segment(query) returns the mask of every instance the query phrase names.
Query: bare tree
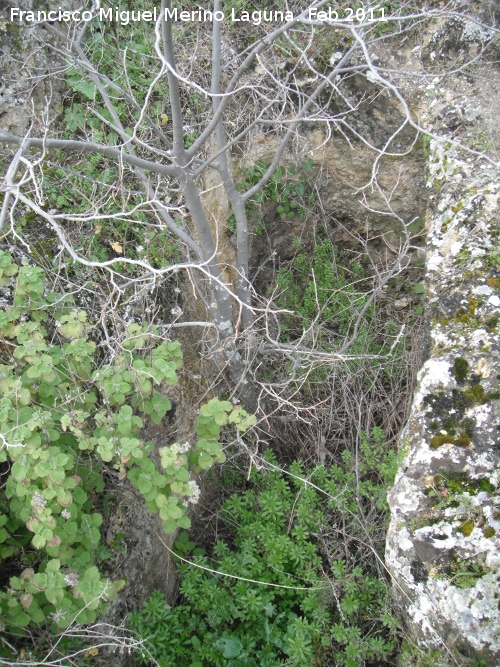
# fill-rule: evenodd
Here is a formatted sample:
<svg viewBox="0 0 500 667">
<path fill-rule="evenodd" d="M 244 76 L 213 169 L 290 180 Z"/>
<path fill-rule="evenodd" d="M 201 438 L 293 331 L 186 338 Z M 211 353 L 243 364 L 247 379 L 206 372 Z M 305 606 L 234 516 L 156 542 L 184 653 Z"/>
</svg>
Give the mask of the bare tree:
<svg viewBox="0 0 500 667">
<path fill-rule="evenodd" d="M 75 137 L 48 120 L 51 113 L 35 115 L 26 136 L 14 136 L 0 130 L 0 142 L 15 147 L 3 181 L 4 198 L 0 216 L 0 227 L 29 251 L 29 240 L 17 220 L 33 214 L 58 238 L 61 259 L 108 277 L 108 307 L 121 295 L 144 294 L 178 270 L 186 271 L 198 296 L 205 301 L 207 316 L 217 334 L 217 352 L 234 388 L 249 410 L 259 410 L 259 396 L 277 397 L 282 389 L 254 383 L 254 371 L 264 355 L 279 353 L 297 366 L 350 358 L 364 315 L 385 283 L 404 268 L 412 242 L 411 223 L 393 211 L 390 192 L 385 192 L 378 179 L 381 162 L 410 152 L 421 130 L 397 84 L 395 73 L 373 55 L 385 40 L 460 9 L 457 4 L 416 10 L 410 3 L 392 14 L 383 7 L 333 10 L 325 2 L 308 2 L 270 11 L 251 14 L 240 34 L 229 20 L 230 9 L 217 0 L 208 11 L 192 11 L 192 22 L 175 21 L 176 11 L 170 0 L 163 0 L 156 21 L 150 24 L 149 43 L 125 45 L 116 20 L 97 23 L 102 9 L 94 5 L 87 13 L 88 21 L 42 21 L 37 38 L 59 60 L 59 75 L 66 75 L 82 99 L 83 115 L 96 122 L 74 124 Z M 250 277 L 250 240 L 249 203 L 265 189 L 287 156 L 301 149 L 306 128 L 316 128 L 325 144 L 335 132 L 366 147 L 373 154 L 372 177 L 358 196 L 370 211 L 391 216 L 400 227 L 400 242 L 385 270 L 374 265 L 372 295 L 354 315 L 346 336 L 331 339 L 327 351 L 315 343 L 314 321 L 295 342 L 283 344 L 270 299 L 256 293 Z M 149 231 L 166 232 L 182 247 L 181 257 L 164 265 L 114 244 L 115 256 L 104 260 L 77 246 L 75 230 L 94 235 L 102 224 L 125 221 Z M 362 122 L 364 105 L 380 95 L 390 96 L 397 111 L 392 129 L 382 142 L 372 141 Z M 48 200 L 47 175 L 57 169 L 59 182 L 75 186 L 79 178 L 95 179 L 91 196 L 84 194 L 78 212 L 66 210 L 63 199 Z M 272 142 L 273 158 L 252 181 L 242 179 L 236 161 L 245 166 L 245 154 L 259 137 Z M 86 175 L 74 166 L 100 155 L 113 180 Z M 229 251 L 225 228 L 232 213 L 236 231 L 235 259 Z M 356 97 L 350 83 L 361 76 L 368 87 Z M 111 67 L 106 45 L 113 45 Z M 33 18 L 16 12 L 12 17 Z M 226 21 L 216 20 L 225 12 Z"/>
</svg>

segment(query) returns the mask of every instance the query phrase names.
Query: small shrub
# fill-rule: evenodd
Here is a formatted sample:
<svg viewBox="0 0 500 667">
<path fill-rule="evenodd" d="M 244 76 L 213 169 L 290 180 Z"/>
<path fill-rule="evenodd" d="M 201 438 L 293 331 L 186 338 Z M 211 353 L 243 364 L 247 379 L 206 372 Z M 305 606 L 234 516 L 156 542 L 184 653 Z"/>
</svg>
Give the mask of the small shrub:
<svg viewBox="0 0 500 667">
<path fill-rule="evenodd" d="M 343 340 L 352 333 L 358 314 L 366 304 L 369 295 L 363 287 L 364 269 L 358 261 L 346 262 L 339 251 L 327 238 L 316 243 L 312 253 L 300 252 L 289 266 L 281 268 L 277 275 L 277 285 L 280 292 L 278 303 L 280 308 L 294 311 L 293 315 L 282 316 L 282 329 L 285 340 L 289 340 L 301 335 L 303 331 L 303 325 L 310 326 L 312 322 L 317 322 L 317 326 L 325 331 L 319 337 L 327 347 L 333 347 L 335 341 Z M 369 306 L 366 311 L 357 336 L 355 346 L 364 353 L 379 351 L 381 346 L 376 343 L 376 334 L 369 324 L 373 314 L 373 307 Z"/>
<path fill-rule="evenodd" d="M 232 495 L 222 506 L 218 514 L 231 536 L 215 543 L 210 555 L 192 553 L 190 563 L 183 560 L 179 566 L 181 605 L 169 608 L 160 592 L 155 592 L 140 610 L 129 617 L 131 627 L 146 640 L 146 648 L 162 667 L 239 667 L 245 665 L 275 667 L 284 664 L 294 666 L 332 665 L 349 667 L 386 664 L 396 649 L 395 632 L 398 624 L 388 610 L 389 587 L 377 571 L 377 561 L 373 556 L 361 558 L 362 550 L 340 544 L 334 526 L 346 520 L 345 532 L 357 533 L 360 514 L 359 503 L 380 507 L 395 466 L 394 456 L 388 454 L 382 431 L 363 435 L 360 498 L 356 500 L 356 477 L 351 456 L 346 456 L 344 467 L 338 466 L 329 471 L 321 466 L 305 472 L 299 462 L 291 465 L 288 475 L 283 475 L 269 455 L 266 464 L 271 470 L 253 471 L 248 490 Z M 182 534 L 175 548 L 184 560 L 196 545 Z M 145 654 L 143 664 L 150 660 Z"/>
<path fill-rule="evenodd" d="M 156 388 L 163 382 L 174 386 L 183 360 L 179 342 L 160 339 L 155 329 L 130 324 L 120 341 L 120 352 L 104 361 L 92 337 L 88 313 L 76 306 L 72 296 L 50 292 L 43 269 L 25 264 L 18 266 L 8 252 L 0 251 L 0 285 L 11 294 L 12 304 L 0 312 L 0 470 L 3 477 L 0 492 L 0 629 L 19 637 L 49 625 L 52 631 L 63 630 L 75 622 L 82 625 L 93 622 L 125 582 L 112 582 L 102 577 L 96 564 L 100 553 L 102 514 L 95 510 L 107 476 L 106 468 L 122 481 L 126 476 L 142 494 L 150 511 L 159 513 L 166 532 L 190 526 L 186 505 L 199 492 L 191 475 L 226 459 L 219 442 L 222 427 L 229 425 L 243 432 L 256 421 L 238 406 L 214 398 L 200 408 L 194 445 L 175 443 L 160 449 L 161 467 L 150 456 L 154 443 L 142 440 L 140 430 L 147 418 L 158 425 L 172 405 Z M 0 651 L 10 651 L 9 644 L 0 643 Z"/>
</svg>

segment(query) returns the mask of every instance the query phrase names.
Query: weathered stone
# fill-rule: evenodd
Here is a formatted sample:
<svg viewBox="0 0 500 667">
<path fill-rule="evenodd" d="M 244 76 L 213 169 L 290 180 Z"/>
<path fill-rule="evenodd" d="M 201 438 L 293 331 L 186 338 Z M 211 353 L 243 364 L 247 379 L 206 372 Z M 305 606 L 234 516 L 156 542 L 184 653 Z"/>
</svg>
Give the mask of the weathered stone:
<svg viewBox="0 0 500 667">
<path fill-rule="evenodd" d="M 62 112 L 62 95 L 66 85 L 65 78 L 55 73 L 61 70 L 60 62 L 56 60 L 48 49 L 42 49 L 37 39 L 37 33 L 44 29 L 37 27 L 22 30 L 10 21 L 2 21 L 0 15 L 0 128 L 7 132 L 24 136 L 31 124 L 39 132 L 42 127 L 51 123 L 58 114 Z M 32 8 L 29 0 L 25 5 L 27 10 Z M 47 78 L 49 72 L 54 74 Z"/>
<path fill-rule="evenodd" d="M 430 356 L 420 371 L 411 416 L 402 438 L 407 453 L 389 496 L 392 517 L 387 538 L 386 561 L 395 583 L 394 592 L 400 601 L 411 636 L 428 646 L 440 646 L 459 659 L 461 653 L 478 655 L 497 665 L 500 658 L 500 613 L 498 603 L 498 583 L 500 576 L 500 515 L 498 510 L 500 413 L 500 346 L 498 336 L 500 311 L 499 246 L 498 242 L 499 218 L 498 211 L 499 167 L 479 156 L 463 155 L 450 143 L 459 118 L 453 114 L 446 131 L 442 130 L 442 118 L 449 118 L 449 109 L 460 108 L 463 100 L 459 99 L 429 116 L 430 131 L 440 127 L 443 141 L 431 141 L 428 186 L 434 191 L 427 242 L 426 296 L 429 309 Z"/>
</svg>

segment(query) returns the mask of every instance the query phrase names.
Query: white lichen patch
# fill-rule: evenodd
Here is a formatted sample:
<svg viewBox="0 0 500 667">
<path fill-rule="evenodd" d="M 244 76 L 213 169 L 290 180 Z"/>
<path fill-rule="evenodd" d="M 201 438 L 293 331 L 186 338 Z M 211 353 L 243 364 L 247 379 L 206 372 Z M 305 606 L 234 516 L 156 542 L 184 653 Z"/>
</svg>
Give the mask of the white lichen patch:
<svg viewBox="0 0 500 667">
<path fill-rule="evenodd" d="M 430 271 L 437 271 L 441 268 L 443 261 L 444 258 L 441 256 L 436 254 L 429 258 L 428 262 L 427 263 L 427 270 Z"/>
<path fill-rule="evenodd" d="M 496 308 L 500 307 L 500 297 L 496 295 L 492 295 L 488 300 L 488 303 Z"/>
<path fill-rule="evenodd" d="M 474 647 L 479 650 L 487 644 L 492 651 L 500 650 L 499 618 L 498 605 L 495 597 L 498 589 L 497 575 L 493 573 L 486 573 L 483 577 L 479 578 L 475 586 L 471 588 L 458 588 L 454 586 L 448 586 L 441 592 L 440 608 L 447 618 L 453 621 L 455 626 L 460 629 L 461 634 L 465 635 Z M 496 614 L 491 612 L 495 607 L 497 610 Z M 468 609 L 470 613 L 463 614 Z"/>
<path fill-rule="evenodd" d="M 450 251 L 451 255 L 456 256 L 461 250 L 463 246 L 463 243 L 459 241 L 456 241 L 450 244 Z"/>
<path fill-rule="evenodd" d="M 399 534 L 398 541 L 399 539 L 399 544 L 400 548 L 404 551 L 408 551 L 412 548 L 413 544 L 412 540 L 410 538 L 410 534 L 407 528 L 403 527 Z"/>
<path fill-rule="evenodd" d="M 500 550 L 497 543 L 492 549 L 490 545 L 490 547 L 486 554 L 485 561 L 485 566 L 498 573 L 500 566 Z M 496 531 L 498 534 L 498 527 Z"/>
<path fill-rule="evenodd" d="M 491 407 L 488 405 L 482 405 L 470 409 L 465 412 L 467 417 L 475 419 L 476 427 L 482 427 L 486 425 L 489 421 L 491 417 Z"/>
<path fill-rule="evenodd" d="M 419 500 L 420 490 L 417 484 L 405 477 L 402 477 L 399 483 L 394 487 L 390 493 L 391 496 L 390 501 L 391 505 L 403 514 L 417 510 L 419 505 Z"/>
<path fill-rule="evenodd" d="M 487 285 L 479 285 L 481 286 L 477 286 L 472 289 L 472 293 L 475 295 L 482 296 L 487 296 L 491 295 L 493 290 Z"/>
<path fill-rule="evenodd" d="M 447 451 L 446 446 L 435 449 L 431 449 L 427 442 L 423 441 L 418 448 L 416 448 L 413 454 L 411 462 L 413 466 L 420 464 L 429 464 L 432 459 L 438 459 L 442 458 L 446 455 Z"/>
<path fill-rule="evenodd" d="M 439 323 L 435 328 L 432 329 L 431 334 L 432 340 L 435 345 L 440 345 L 444 348 L 453 347 L 453 340 L 449 336 L 448 331 L 444 331 Z"/>
<path fill-rule="evenodd" d="M 414 535 L 419 539 L 428 539 L 436 549 L 450 550 L 456 547 L 456 538 L 453 534 L 453 526 L 445 521 L 439 523 L 432 526 L 425 526 L 415 531 Z M 444 535 L 447 538 L 443 539 Z"/>
<path fill-rule="evenodd" d="M 419 406 L 423 398 L 427 395 L 439 390 L 441 391 L 450 389 L 456 386 L 456 382 L 450 372 L 450 365 L 448 361 L 443 360 L 429 359 L 424 365 L 420 371 L 417 379 L 418 383 L 418 391 L 415 400 L 416 406 Z"/>
</svg>

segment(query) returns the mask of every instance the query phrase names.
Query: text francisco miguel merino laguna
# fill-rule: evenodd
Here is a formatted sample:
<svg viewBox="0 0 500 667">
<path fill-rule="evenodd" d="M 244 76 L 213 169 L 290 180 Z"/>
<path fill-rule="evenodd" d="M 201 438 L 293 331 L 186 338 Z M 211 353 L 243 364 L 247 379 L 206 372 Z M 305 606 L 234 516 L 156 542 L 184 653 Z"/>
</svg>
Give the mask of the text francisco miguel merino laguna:
<svg viewBox="0 0 500 667">
<path fill-rule="evenodd" d="M 89 21 L 96 17 L 101 21 L 110 21 L 126 25 L 135 22 L 156 22 L 161 14 L 157 6 L 148 11 L 140 10 L 121 10 L 117 8 L 101 8 L 98 2 L 94 4 L 95 10 L 65 10 L 60 7 L 53 10 L 47 10 L 29 11 L 14 7 L 10 7 L 10 21 L 23 21 L 27 23 L 44 22 L 72 22 Z M 295 15 L 290 11 L 277 11 L 265 10 L 236 12 L 234 8 L 228 13 L 221 11 L 213 11 L 201 9 L 189 11 L 172 8 L 166 8 L 164 16 L 164 21 L 199 22 L 228 21 L 235 22 L 250 22 L 257 26 L 264 22 L 280 22 L 293 20 Z M 319 11 L 314 8 L 309 8 L 308 20 L 327 20 L 334 17 L 328 17 L 328 11 Z"/>
</svg>

